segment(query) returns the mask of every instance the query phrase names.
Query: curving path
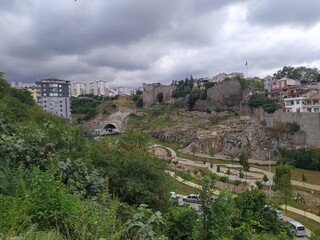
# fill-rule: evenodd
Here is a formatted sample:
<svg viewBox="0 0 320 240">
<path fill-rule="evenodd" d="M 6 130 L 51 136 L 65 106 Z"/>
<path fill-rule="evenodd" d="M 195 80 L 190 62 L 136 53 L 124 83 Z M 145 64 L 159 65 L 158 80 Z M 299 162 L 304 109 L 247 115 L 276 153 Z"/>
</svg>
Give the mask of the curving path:
<svg viewBox="0 0 320 240">
<path fill-rule="evenodd" d="M 176 152 L 172 149 L 168 147 L 156 144 L 152 147 L 159 147 L 167 149 L 171 154 L 172 160 L 177 161 L 182 165 L 186 165 L 198 167 L 207 168 L 217 175 L 222 176 L 226 176 L 227 168 L 220 167 L 220 172 L 216 172 L 217 165 L 231 167 L 231 168 L 238 167 L 240 168 L 241 166 L 237 164 L 213 164 L 213 168 L 210 167 L 210 163 L 203 164 L 203 163 L 197 161 L 193 161 L 188 159 L 182 158 L 177 157 Z M 251 178 L 246 178 L 240 179 L 238 178 L 239 170 L 234 169 L 230 169 L 231 174 L 229 177 L 230 180 L 234 180 L 238 179 L 251 185 L 254 186 L 256 185 L 255 182 L 262 179 L 263 175 L 267 175 L 269 179 L 266 183 L 268 186 L 273 184 L 273 180 L 274 174 L 271 172 L 264 170 L 250 167 L 250 172 L 244 173 Z M 317 185 L 291 180 L 291 184 L 297 186 L 319 191 L 320 191 L 320 185 Z M 206 154 L 197 154 L 202 157 Z M 206 157 L 211 159 L 211 157 Z"/>
</svg>

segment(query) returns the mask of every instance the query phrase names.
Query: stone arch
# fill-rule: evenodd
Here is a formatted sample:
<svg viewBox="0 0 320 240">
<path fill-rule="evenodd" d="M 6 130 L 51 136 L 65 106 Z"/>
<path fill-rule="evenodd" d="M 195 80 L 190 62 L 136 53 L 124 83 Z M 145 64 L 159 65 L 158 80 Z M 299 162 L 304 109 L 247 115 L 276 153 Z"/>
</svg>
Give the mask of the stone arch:
<svg viewBox="0 0 320 240">
<path fill-rule="evenodd" d="M 101 132 L 102 135 L 116 134 L 119 133 L 119 129 L 118 124 L 111 122 L 112 123 L 108 122 L 110 123 L 106 123 L 103 128 Z"/>
</svg>

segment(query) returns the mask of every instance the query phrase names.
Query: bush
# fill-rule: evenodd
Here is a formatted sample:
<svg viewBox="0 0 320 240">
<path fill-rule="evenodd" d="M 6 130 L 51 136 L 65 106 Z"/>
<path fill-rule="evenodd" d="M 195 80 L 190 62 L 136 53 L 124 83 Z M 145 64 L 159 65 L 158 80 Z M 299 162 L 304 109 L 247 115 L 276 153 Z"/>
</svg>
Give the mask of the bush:
<svg viewBox="0 0 320 240">
<path fill-rule="evenodd" d="M 263 185 L 262 181 L 257 180 L 255 183 L 258 189 L 262 189 Z"/>
<path fill-rule="evenodd" d="M 41 230 L 57 227 L 63 231 L 65 227 L 65 219 L 68 218 L 68 215 L 74 213 L 74 208 L 73 201 L 72 197 L 68 196 L 66 192 L 61 183 L 57 182 L 53 174 L 41 172 L 37 167 L 32 173 L 30 184 L 30 191 L 27 192 L 25 198 L 28 208 L 28 213 L 33 224 L 37 224 L 38 228 Z"/>
<path fill-rule="evenodd" d="M 320 160 L 319 162 L 320 157 L 320 150 L 318 149 L 313 149 L 301 148 L 299 149 L 279 149 L 282 157 L 282 162 L 284 163 L 288 163 L 294 166 L 295 167 L 304 169 L 320 171 Z"/>
<path fill-rule="evenodd" d="M 288 133 L 292 133 L 291 134 L 295 132 L 300 131 L 300 125 L 299 125 L 295 122 L 291 123 L 288 123 Z"/>
<path fill-rule="evenodd" d="M 143 107 L 143 101 L 140 97 L 136 102 L 136 107 L 141 108 Z"/>
<path fill-rule="evenodd" d="M 242 181 L 238 179 L 237 178 L 234 182 L 235 185 L 238 186 L 242 183 Z"/>
<path fill-rule="evenodd" d="M 228 182 L 228 177 L 226 176 L 221 176 L 220 179 L 220 181 L 224 182 Z"/>
<path fill-rule="evenodd" d="M 252 95 L 248 103 L 249 106 L 255 108 L 262 107 L 266 112 L 271 113 L 275 112 L 276 110 L 281 108 L 281 106 L 275 102 L 268 98 L 262 95 Z"/>
</svg>

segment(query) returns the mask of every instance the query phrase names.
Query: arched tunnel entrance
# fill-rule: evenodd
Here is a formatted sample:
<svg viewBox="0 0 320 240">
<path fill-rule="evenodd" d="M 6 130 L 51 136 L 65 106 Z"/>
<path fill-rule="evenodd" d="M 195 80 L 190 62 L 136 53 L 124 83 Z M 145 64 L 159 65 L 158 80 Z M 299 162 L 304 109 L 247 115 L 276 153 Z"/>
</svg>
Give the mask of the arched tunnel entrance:
<svg viewBox="0 0 320 240">
<path fill-rule="evenodd" d="M 113 134 L 118 133 L 118 130 L 114 124 L 110 123 L 106 125 L 105 124 L 104 130 L 105 130 L 107 134 Z"/>
</svg>

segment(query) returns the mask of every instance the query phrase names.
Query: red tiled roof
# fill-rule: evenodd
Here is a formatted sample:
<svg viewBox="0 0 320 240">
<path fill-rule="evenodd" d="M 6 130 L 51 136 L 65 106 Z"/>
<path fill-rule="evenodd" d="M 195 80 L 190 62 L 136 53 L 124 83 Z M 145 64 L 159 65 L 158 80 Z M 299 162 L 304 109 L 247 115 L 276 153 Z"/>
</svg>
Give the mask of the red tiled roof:
<svg viewBox="0 0 320 240">
<path fill-rule="evenodd" d="M 309 100 L 320 99 L 320 93 L 318 93 L 313 95 L 309 98 L 307 99 Z"/>
</svg>

